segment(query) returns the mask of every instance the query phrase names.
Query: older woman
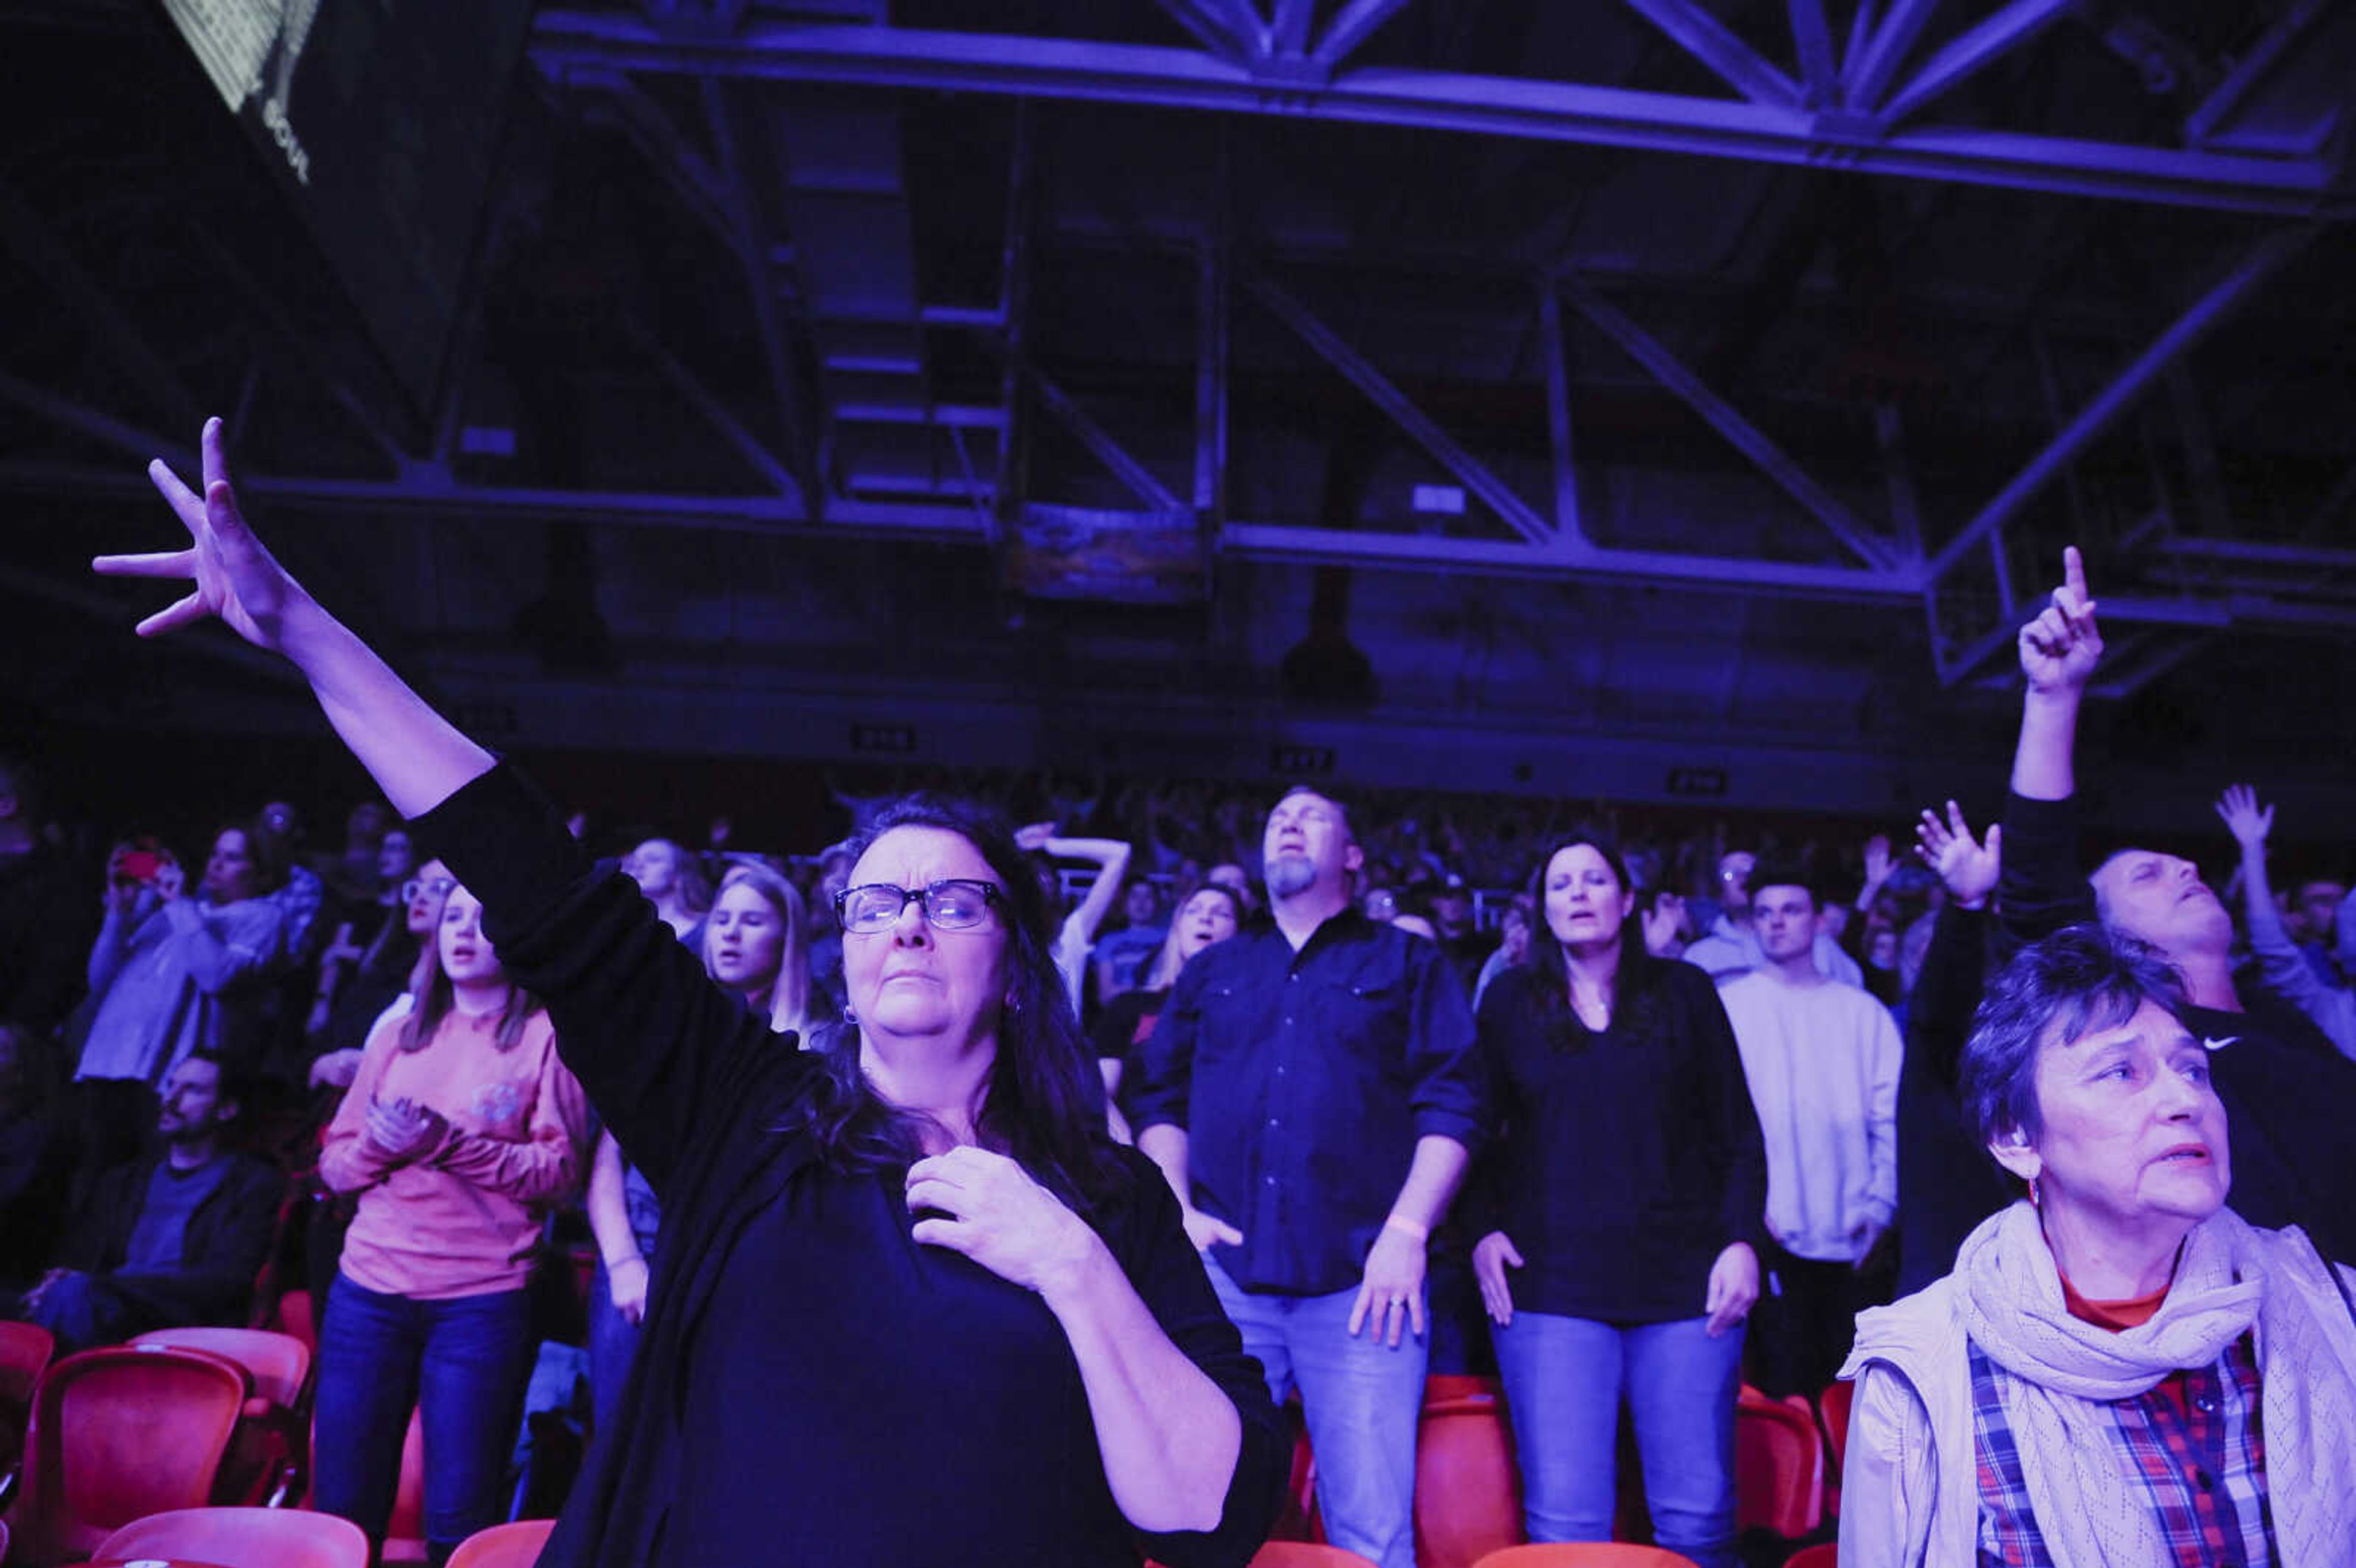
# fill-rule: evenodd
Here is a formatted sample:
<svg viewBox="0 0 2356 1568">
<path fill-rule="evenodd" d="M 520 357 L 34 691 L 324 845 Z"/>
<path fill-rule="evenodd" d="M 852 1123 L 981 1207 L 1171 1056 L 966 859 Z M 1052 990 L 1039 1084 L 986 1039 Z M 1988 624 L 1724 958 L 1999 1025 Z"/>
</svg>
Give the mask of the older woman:
<svg viewBox="0 0 2356 1568">
<path fill-rule="evenodd" d="M 1844 1481 L 1841 1552 L 1844 1568 L 2024 1563 L 2071 1568 L 2189 1563 L 2346 1563 L 2356 1538 L 2350 1456 L 2356 1454 L 2356 1319 L 2348 1271 L 2329 1266 L 2299 1230 L 2255 1230 L 2225 1207 L 2231 1166 L 2224 1112 L 2209 1081 L 2209 1046 L 2179 1021 L 2183 997 L 2174 973 L 2149 954 L 2081 925 L 2022 951 L 1990 986 L 1961 1064 L 1964 1106 L 1997 1161 L 2025 1186 L 2028 1196 L 1982 1223 L 1962 1245 L 1953 1274 L 1893 1307 L 1863 1314 L 1846 1375 L 1858 1381 Z"/>
<path fill-rule="evenodd" d="M 1483 1233 L 1472 1253 L 1515 1429 L 1528 1535 L 1535 1541 L 1607 1541 L 1613 1531 L 1616 1436 L 1623 1397 L 1632 1414 L 1657 1542 L 1711 1568 L 1735 1563 L 1734 1423 L 1745 1317 L 1757 1298 L 1767 1183 L 1762 1139 L 1731 1029 L 1708 976 L 1695 965 L 1651 957 L 1631 922 L 1637 898 L 1617 849 L 1598 834 L 1573 834 L 1543 859 L 1530 889 L 1546 923 L 1525 965 L 1502 971 L 1479 1010 L 1480 1037 L 1504 1123 L 1475 1196 Z"/>
<path fill-rule="evenodd" d="M 661 1200 L 609 1130 L 599 1137 L 584 1204 L 600 1260 L 588 1301 L 588 1333 L 594 1411 L 600 1424 L 611 1423 L 633 1358 L 646 1304 L 661 1218 Z M 779 1034 L 795 1038 L 810 1026 L 809 923 L 802 897 L 789 881 L 765 865 L 734 865 L 724 875 L 701 929 L 704 971 L 718 985 L 740 997 L 747 1008 Z"/>
<path fill-rule="evenodd" d="M 483 898 L 488 933 L 553 1014 L 566 1060 L 666 1201 L 665 1240 L 632 1378 L 541 1561 L 551 1565 L 791 1562 L 928 1568 L 943 1560 L 1051 1564 L 1243 1564 L 1264 1536 L 1283 1476 L 1274 1413 L 1180 1225 L 1176 1200 L 1153 1169 L 1105 1137 L 1081 1076 L 1088 1063 L 1053 957 L 1042 888 L 1010 833 L 981 813 L 919 799 L 879 816 L 838 901 L 851 1022 L 816 1051 L 789 1051 L 708 976 L 626 880 L 597 875 L 541 796 L 436 715 L 275 563 L 239 517 L 214 421 L 202 436 L 205 494 L 192 493 L 160 463 L 150 473 L 194 538 L 190 549 L 97 561 L 107 573 L 193 579 L 193 592 L 141 624 L 149 635 L 215 614 L 252 643 L 289 657 L 388 797 Z"/>
</svg>

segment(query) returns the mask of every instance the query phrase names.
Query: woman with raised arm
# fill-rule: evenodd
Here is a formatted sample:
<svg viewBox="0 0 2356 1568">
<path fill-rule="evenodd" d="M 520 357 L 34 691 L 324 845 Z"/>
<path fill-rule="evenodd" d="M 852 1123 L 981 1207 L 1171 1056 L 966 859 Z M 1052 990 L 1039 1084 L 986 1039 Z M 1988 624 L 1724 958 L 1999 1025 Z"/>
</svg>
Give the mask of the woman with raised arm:
<svg viewBox="0 0 2356 1568">
<path fill-rule="evenodd" d="M 627 880 L 592 867 L 543 798 L 434 712 L 272 560 L 238 514 L 217 421 L 205 427 L 201 496 L 156 463 L 150 473 L 194 539 L 188 549 L 98 560 L 108 574 L 193 579 L 193 592 L 140 624 L 151 635 L 213 616 L 298 667 L 347 744 L 485 906 L 485 927 L 511 971 L 548 1003 L 566 1061 L 666 1203 L 664 1237 L 637 1361 L 612 1427 L 601 1434 L 541 1562 L 551 1565 L 751 1562 L 933 1568 L 947 1553 L 971 1562 L 1126 1566 L 1143 1550 L 1173 1568 L 1245 1563 L 1272 1520 L 1285 1459 L 1259 1373 L 1222 1314 L 1159 1174 L 1105 1137 L 1081 1077 L 1088 1062 L 1053 960 L 1041 887 L 1008 831 L 980 811 L 918 797 L 879 817 L 839 901 L 852 1026 L 817 1051 L 791 1051 L 709 977 Z"/>
<path fill-rule="evenodd" d="M 1736 1563 L 1735 1412 L 1746 1316 L 1758 1297 L 1767 1186 L 1762 1136 L 1731 1029 L 1710 979 L 1698 966 L 1647 955 L 1633 917 L 1638 899 L 1618 850 L 1600 833 L 1573 832 L 1541 860 L 1530 890 L 1544 919 L 1526 962 L 1493 981 L 1477 1019 L 1502 1125 L 1475 1189 L 1473 1262 L 1514 1421 L 1527 1532 L 1532 1541 L 1610 1541 L 1614 1525 L 1616 1436 L 1623 1400 L 1631 1412 L 1656 1541 L 1709 1568 Z"/>
</svg>

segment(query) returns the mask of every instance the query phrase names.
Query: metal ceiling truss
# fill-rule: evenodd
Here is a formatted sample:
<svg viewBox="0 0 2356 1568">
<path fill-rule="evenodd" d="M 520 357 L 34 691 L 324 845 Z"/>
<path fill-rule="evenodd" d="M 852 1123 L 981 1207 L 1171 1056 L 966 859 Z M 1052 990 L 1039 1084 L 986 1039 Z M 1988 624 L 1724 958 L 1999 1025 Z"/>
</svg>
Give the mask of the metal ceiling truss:
<svg viewBox="0 0 2356 1568">
<path fill-rule="evenodd" d="M 825 23 L 750 22 L 725 37 L 620 13 L 548 9 L 536 20 L 531 57 L 552 81 L 615 70 L 931 89 L 1385 124 L 1688 154 L 2280 216 L 2310 216 L 2351 208 L 2329 156 L 2222 153 L 2075 139 L 1972 127 L 1901 125 L 1954 87 L 2026 45 L 2068 8 L 2059 0 L 2015 0 L 1936 52 L 1916 75 L 1892 87 L 1939 0 L 1896 0 L 1885 16 L 1864 5 L 1834 81 L 1819 0 L 1794 0 L 1794 42 L 1805 85 L 1758 54 L 1690 0 L 1628 0 L 1668 37 L 1742 92 L 1740 101 L 1408 68 L 1349 66 L 1349 54 L 1406 0 L 1352 0 L 1303 54 L 1288 52 L 1288 39 L 1305 37 L 1300 6 L 1279 4 L 1283 28 L 1268 27 L 1247 0 L 1170 0 L 1169 8 L 1225 47 L 1185 48 Z"/>
</svg>

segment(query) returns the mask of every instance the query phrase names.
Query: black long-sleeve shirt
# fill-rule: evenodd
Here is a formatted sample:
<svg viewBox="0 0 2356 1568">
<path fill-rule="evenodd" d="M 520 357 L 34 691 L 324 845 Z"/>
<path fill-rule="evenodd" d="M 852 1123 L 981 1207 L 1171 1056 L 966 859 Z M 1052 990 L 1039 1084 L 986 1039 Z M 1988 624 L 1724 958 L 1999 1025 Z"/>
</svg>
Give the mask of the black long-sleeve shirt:
<svg viewBox="0 0 2356 1568">
<path fill-rule="evenodd" d="M 1128 1530 L 1111 1505 L 1086 1407 L 1042 1381 L 1018 1390 L 1002 1375 L 971 1376 L 972 1358 L 994 1353 L 971 1321 L 956 1334 L 926 1336 L 924 1299 L 892 1298 L 889 1312 L 860 1309 L 942 1278 L 1021 1331 L 1038 1328 L 1030 1292 L 907 1242 L 905 1211 L 883 1205 L 899 1175 L 830 1171 L 803 1116 L 819 1064 L 712 983 L 628 880 L 594 869 L 546 802 L 504 766 L 466 785 L 416 823 L 419 837 L 483 901 L 485 927 L 510 974 L 548 1004 L 564 1061 L 664 1200 L 664 1232 L 638 1351 L 614 1420 L 599 1435 L 541 1561 L 549 1568 L 652 1568 L 676 1562 L 858 1563 L 876 1568 L 938 1562 L 941 1520 L 954 1520 L 957 1553 L 975 1563 L 1038 1562 L 1060 1568 L 1135 1562 L 1141 1548 L 1174 1568 L 1232 1568 L 1248 1559 L 1272 1520 L 1285 1453 L 1260 1372 L 1221 1311 L 1159 1174 L 1133 1155 L 1127 1189 L 1089 1218 L 1164 1332 L 1237 1405 L 1244 1438 L 1220 1524 L 1213 1531 L 1146 1534 Z M 1030 1332 L 1001 1348 L 1076 1379 L 1067 1340 Z M 776 1360 L 786 1344 L 818 1351 L 784 1375 Z M 855 1289 L 831 1289 L 830 1270 L 862 1269 Z M 923 1478 L 913 1508 L 907 1480 L 913 1462 Z M 798 1294 L 781 1313 L 776 1290 L 787 1283 Z"/>
<path fill-rule="evenodd" d="M 2303 1015 L 2273 1008 L 2234 1012 L 2195 1006 L 2182 1009 L 2186 1026 L 2211 1045 L 2210 1076 L 2227 1114 L 2232 1180 L 2229 1200 L 2237 1214 L 2263 1228 L 2300 1225 L 2335 1259 L 2356 1257 L 2356 1065 L 2349 1061 Z M 2037 801 L 2014 795 L 2006 810 L 2000 909 L 2007 937 L 2016 944 L 2035 941 L 2067 924 L 2095 920 L 2093 893 L 2080 866 L 2078 818 L 2073 800 Z"/>
<path fill-rule="evenodd" d="M 1504 1230 L 1526 1263 L 1508 1275 L 1516 1309 L 1621 1323 L 1668 1322 L 1702 1315 L 1715 1258 L 1735 1241 L 1762 1245 L 1768 1179 L 1762 1136 L 1732 1029 L 1708 976 L 1696 966 L 1629 954 L 1622 962 L 1617 1007 L 1607 1030 L 1591 1033 L 1563 1010 L 1550 1016 L 1536 1005 L 1542 976 L 1527 968 L 1508 969 L 1491 984 L 1480 1013 L 1480 1038 L 1501 1129 L 1483 1163 L 1467 1217 L 1476 1235 Z"/>
<path fill-rule="evenodd" d="M 1266 927 L 1211 946 L 1187 964 L 1146 1048 L 1135 1125 L 1173 1125 L 1189 1134 L 1189 1172 L 1194 1207 L 1237 1228 L 1246 1241 L 1216 1254 L 1226 1273 L 1246 1290 L 1297 1295 L 1328 1294 L 1359 1283 L 1366 1253 L 1406 1179 L 1419 1138 L 1437 1135 L 1476 1147 L 1485 1121 L 1472 1015 L 1440 946 L 1346 910 L 1323 922 L 1297 953 L 1280 931 Z"/>
</svg>

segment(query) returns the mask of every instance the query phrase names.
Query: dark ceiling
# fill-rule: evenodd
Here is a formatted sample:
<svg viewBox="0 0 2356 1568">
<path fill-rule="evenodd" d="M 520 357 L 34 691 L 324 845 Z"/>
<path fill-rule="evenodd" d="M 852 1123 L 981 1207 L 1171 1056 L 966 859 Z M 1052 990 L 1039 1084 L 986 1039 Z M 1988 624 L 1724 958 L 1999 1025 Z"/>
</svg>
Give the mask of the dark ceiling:
<svg viewBox="0 0 2356 1568">
<path fill-rule="evenodd" d="M 269 728 L 296 721 L 231 655 L 160 656 L 104 641 L 125 599 L 80 579 L 91 549 L 150 540 L 169 520 L 138 493 L 141 457 L 184 453 L 204 411 L 231 414 L 238 461 L 273 538 L 426 679 L 521 741 L 830 755 L 865 721 L 905 724 L 924 756 L 1252 770 L 1279 744 L 1317 740 L 1373 775 L 1528 788 L 1530 754 L 1578 757 L 1595 788 L 1656 794 L 1665 758 L 1784 758 L 1747 776 L 1794 800 L 1846 768 L 1875 804 L 2002 743 L 2010 632 L 2081 541 L 2110 616 L 2109 743 L 2160 771 L 2222 751 L 2312 773 L 2350 719 L 2356 609 L 2356 261 L 2346 150 L 2356 5 L 1788 0 L 1047 0 L 549 5 L 537 15 L 442 383 L 423 400 L 399 391 L 306 232 L 147 3 L 0 4 L 17 91 L 0 104 L 0 480 L 14 518 L 0 593 L 29 636 L 6 667 L 25 713 L 56 723 L 153 722 L 158 681 L 182 720 Z"/>
</svg>

